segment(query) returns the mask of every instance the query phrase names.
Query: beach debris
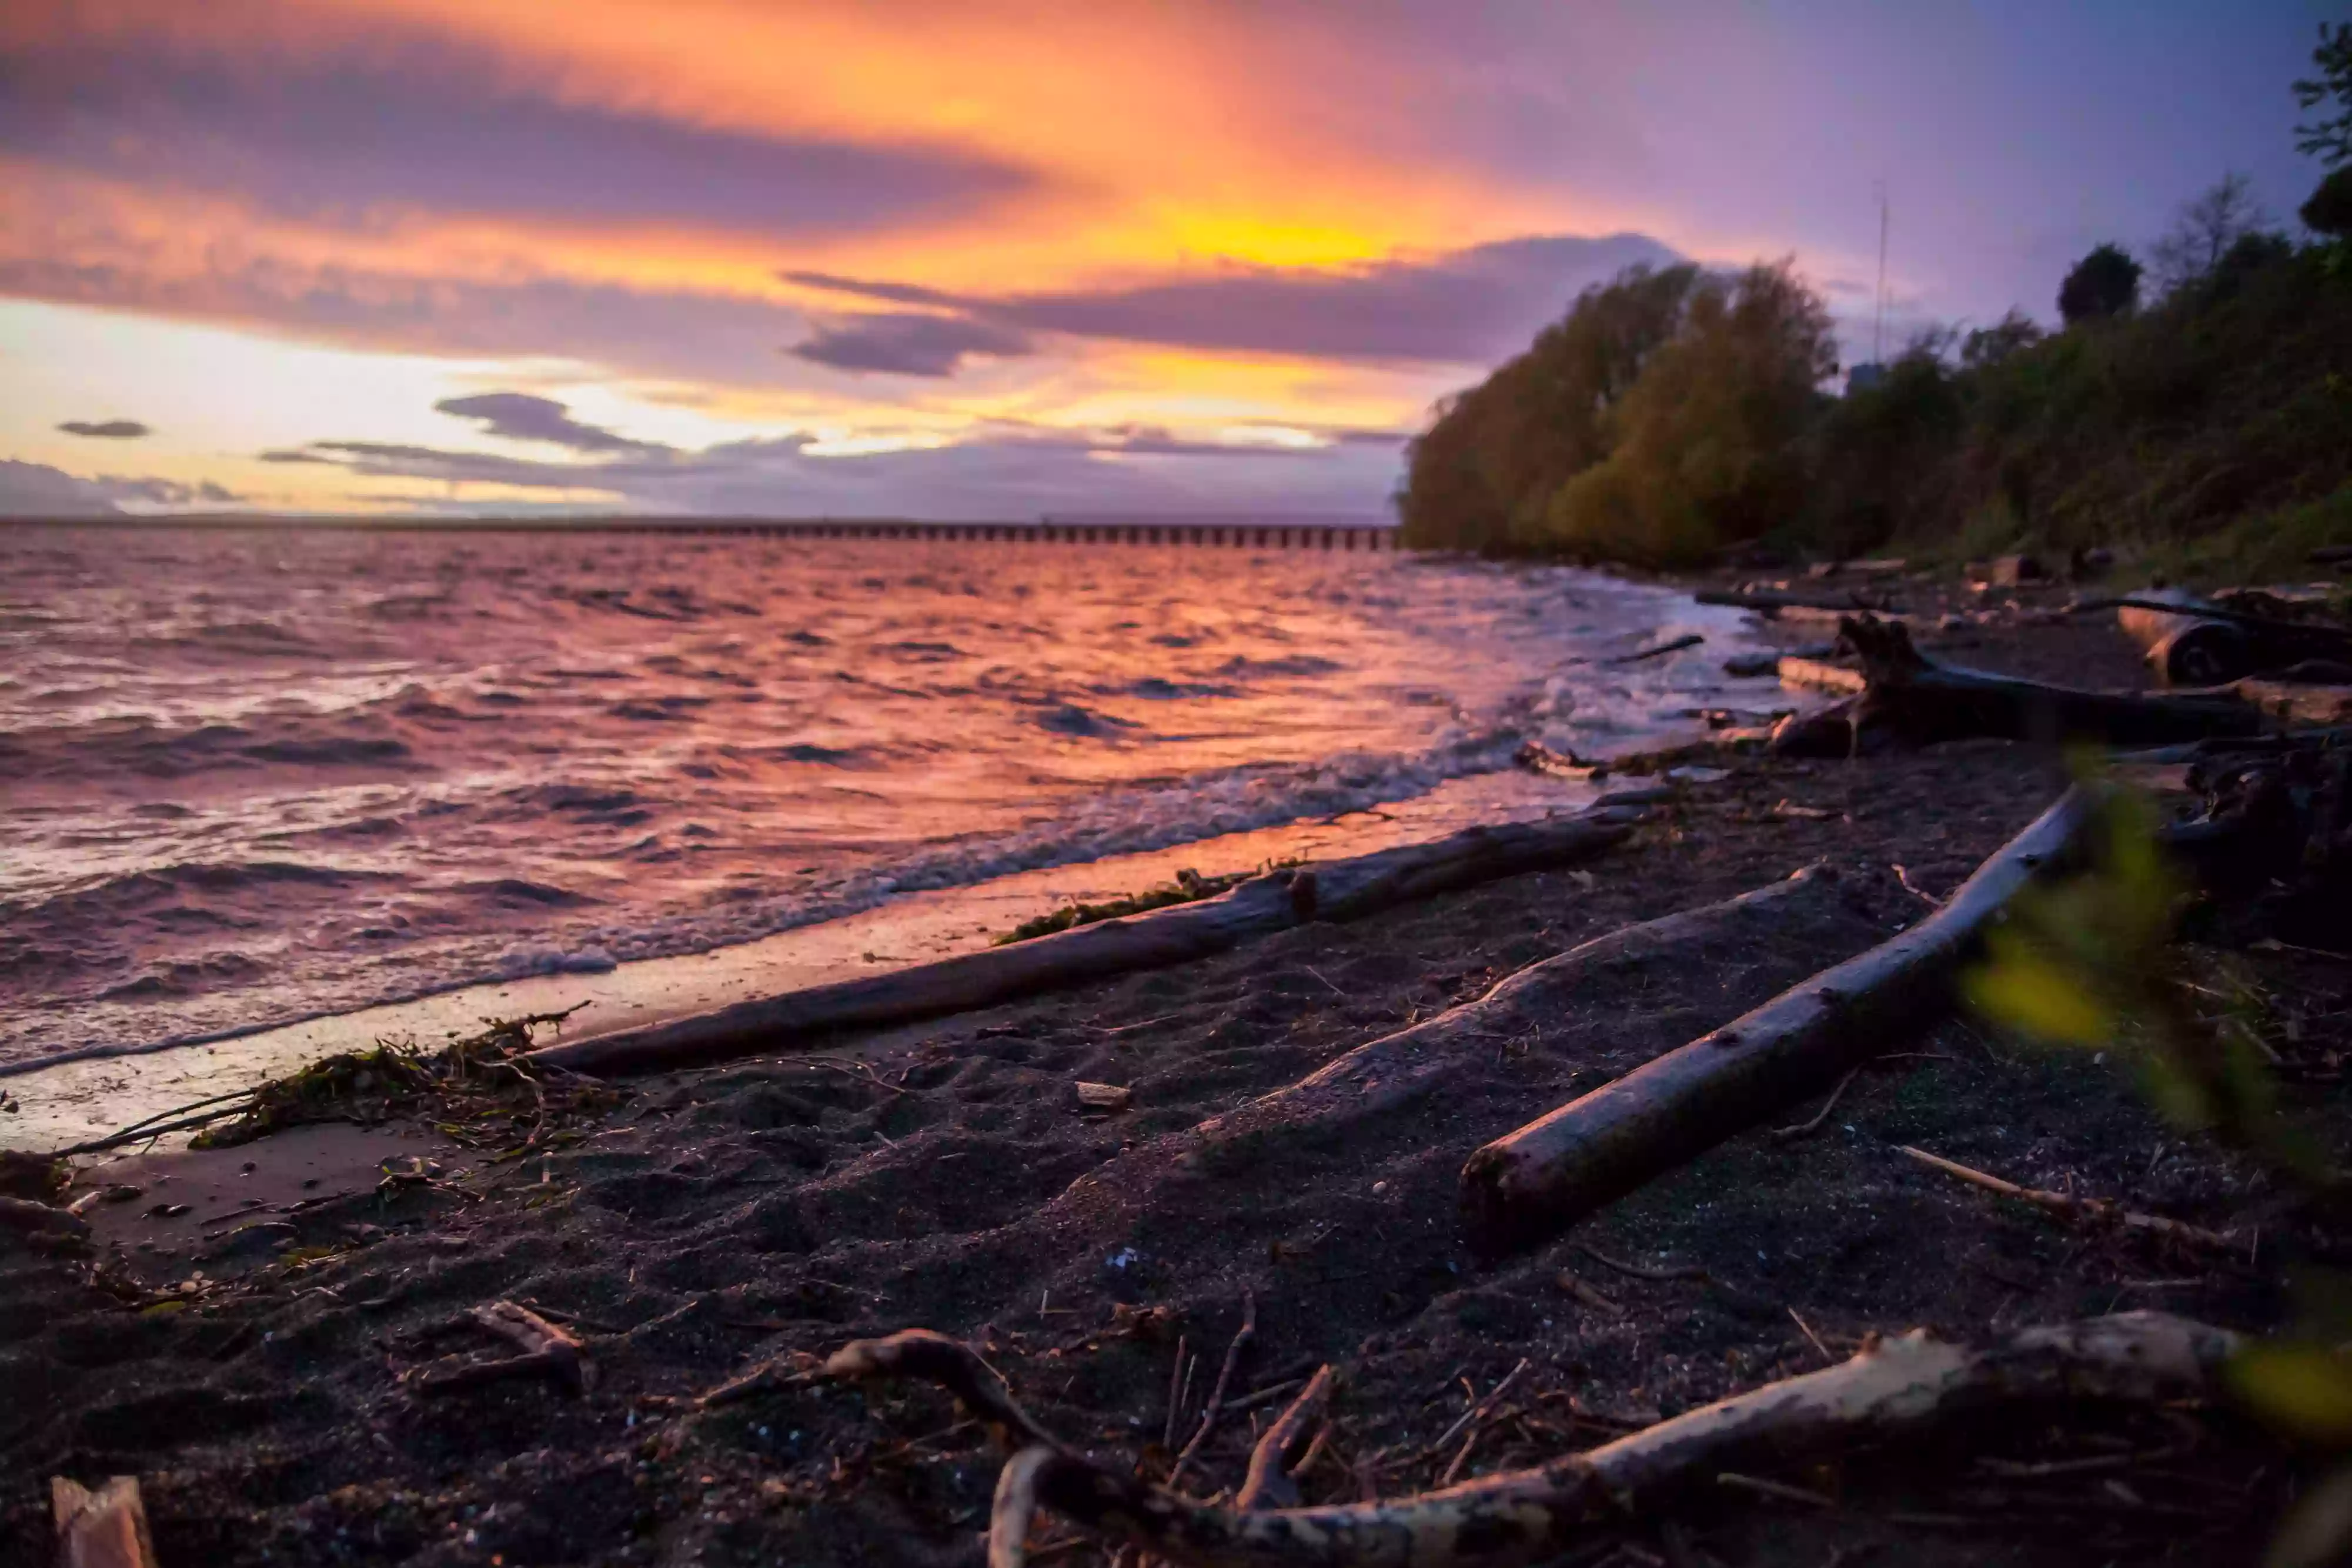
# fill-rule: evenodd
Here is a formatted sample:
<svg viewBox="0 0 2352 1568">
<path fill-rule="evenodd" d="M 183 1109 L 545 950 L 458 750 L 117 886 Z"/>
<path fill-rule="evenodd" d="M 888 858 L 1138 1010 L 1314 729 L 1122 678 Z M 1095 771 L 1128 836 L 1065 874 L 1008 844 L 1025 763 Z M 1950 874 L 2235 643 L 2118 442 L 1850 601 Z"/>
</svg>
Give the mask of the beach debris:
<svg viewBox="0 0 2352 1568">
<path fill-rule="evenodd" d="M 1745 586 L 1732 590 L 1702 590 L 1692 595 L 1698 604 L 1751 610 L 1767 619 L 1808 620 L 1866 610 L 1887 612 L 1891 607 L 1884 597 L 1871 599 L 1856 589 L 1842 594 L 1833 592 L 1805 593 L 1772 589 Z"/>
<path fill-rule="evenodd" d="M 93 1491 L 63 1476 L 53 1476 L 50 1482 L 52 1514 L 57 1535 L 58 1568 L 156 1568 L 157 1563 L 138 1479 L 131 1476 L 111 1477 Z"/>
<path fill-rule="evenodd" d="M 2153 590 L 2116 603 L 2118 626 L 2125 635 L 2140 647 L 2147 664 L 2164 685 L 2174 686 L 2206 686 L 2222 684 L 2252 672 L 2255 666 L 2253 642 L 2246 631 L 2229 620 L 2200 614 L 2205 601 L 2184 590 Z"/>
<path fill-rule="evenodd" d="M 1569 815 L 1541 821 L 1473 827 L 1440 839 L 1333 862 L 1273 870 L 1210 896 L 876 976 L 755 998 L 688 1018 L 538 1049 L 518 1059 L 524 1065 L 601 1075 L 664 1071 L 763 1051 L 812 1033 L 851 1027 L 866 1028 L 983 1008 L 1035 992 L 1201 957 L 1315 920 L 1352 920 L 1408 902 L 1513 875 L 1580 862 L 1623 841 L 1627 825 L 1601 817 Z"/>
<path fill-rule="evenodd" d="M 560 1384 L 577 1397 L 593 1391 L 596 1369 L 579 1339 L 530 1309 L 505 1299 L 470 1309 L 470 1317 L 479 1326 L 520 1347 L 522 1354 L 500 1358 L 460 1362 L 455 1364 L 417 1369 L 407 1378 L 412 1387 L 421 1394 L 444 1394 L 514 1377 L 547 1377 Z"/>
<path fill-rule="evenodd" d="M 1858 656 L 1867 685 L 1843 716 L 1851 731 L 1845 751 L 1859 755 L 1888 743 L 1915 748 L 1957 739 L 1985 737 L 2043 741 L 2086 739 L 2115 745 L 2151 745 L 2253 735 L 2265 728 L 2263 716 L 2231 694 L 2185 693 L 2147 695 L 2081 690 L 1941 664 L 1916 651 L 1906 627 L 1863 614 L 1841 622 L 1840 642 Z"/>
<path fill-rule="evenodd" d="M 2004 555 L 1965 564 L 1963 573 L 1971 582 L 1990 587 L 2018 587 L 2048 580 L 2051 573 L 2039 557 L 2025 553 Z"/>
<path fill-rule="evenodd" d="M 562 1024 L 588 1002 L 558 1011 L 487 1021 L 484 1030 L 432 1050 L 396 1040 L 382 1040 L 367 1051 L 335 1053 L 283 1077 L 184 1105 L 57 1153 L 61 1156 L 98 1152 L 198 1128 L 192 1147 L 232 1147 L 291 1126 L 338 1120 L 370 1124 L 400 1115 L 430 1113 L 443 1133 L 460 1144 L 478 1143 L 500 1123 L 509 1131 L 528 1123 L 535 1138 L 570 1113 L 605 1110 L 619 1101 L 615 1092 L 599 1084 L 549 1081 L 523 1064 L 536 1029 Z"/>
<path fill-rule="evenodd" d="M 992 939 L 992 946 L 1003 946 L 1103 921 L 1123 918 L 1157 909 L 1211 898 L 1255 876 L 1298 862 L 1295 860 L 1269 863 L 1254 873 L 1235 873 L 1205 877 L 1189 868 L 1178 870 L 1172 883 L 1113 900 L 1097 903 L 1076 903 L 1023 923 L 1010 932 Z"/>
<path fill-rule="evenodd" d="M 2281 671 L 2307 661 L 2352 661 L 2352 627 L 2316 617 L 2317 606 L 2246 591 L 2205 598 L 2179 589 L 2153 589 L 2132 594 L 2079 600 L 2067 608 L 2070 615 L 2115 610 L 2120 630 L 2142 649 L 2151 669 L 2168 685 L 2217 686 L 2249 674 Z"/>
<path fill-rule="evenodd" d="M 1106 1083 L 1078 1081 L 1074 1086 L 1081 1109 L 1109 1114 L 1114 1114 L 1128 1110 L 1131 1103 L 1131 1092 L 1129 1088 Z"/>
<path fill-rule="evenodd" d="M 1778 660 L 1777 673 L 1781 685 L 1786 688 L 1821 691 L 1841 695 L 1857 695 L 1866 687 L 1866 680 L 1862 671 L 1853 667 L 1830 663 L 1823 659 L 1790 656 Z"/>
<path fill-rule="evenodd" d="M 1833 868 L 1809 866 L 1781 881 L 1718 903 L 1620 928 L 1512 974 L 1478 998 L 1349 1051 L 1297 1082 L 1256 1098 L 1198 1125 L 1196 1134 L 1211 1150 L 1271 1138 L 1292 1138 L 1309 1131 L 1319 1139 L 1402 1106 L 1441 1088 L 1465 1061 L 1492 1050 L 1493 1039 L 1517 1037 L 1572 1015 L 1575 1000 L 1594 977 L 1633 964 L 1659 967 L 1792 927 L 1825 929 L 1843 907 Z"/>
<path fill-rule="evenodd" d="M 1602 664 L 1623 665 L 1644 662 L 1702 644 L 1706 639 L 1700 633 L 1688 633 L 1664 643 L 1629 653 L 1601 660 Z"/>
<path fill-rule="evenodd" d="M 1812 1117 L 1802 1123 L 1773 1129 L 1773 1136 L 1783 1141 L 1809 1135 L 1825 1123 L 1861 1069 L 1858 1065 L 1842 1077 L 1823 1103 Z"/>
<path fill-rule="evenodd" d="M 1297 1452 L 1310 1423 L 1328 1401 L 1338 1383 L 1334 1368 L 1327 1363 L 1318 1367 L 1301 1392 L 1259 1437 L 1255 1446 L 1244 1479 L 1234 1499 L 1234 1507 L 1243 1512 L 1267 1507 L 1297 1508 L 1301 1499 L 1291 1471 L 1306 1468 Z"/>
<path fill-rule="evenodd" d="M 2069 1222 L 2091 1228 L 2107 1228 L 2155 1240 L 2224 1251 L 2235 1251 L 2243 1246 L 2243 1237 L 2181 1221 L 2126 1209 L 2110 1201 L 2079 1197 L 2045 1189 L 2029 1188 L 1909 1145 L 1901 1145 L 1896 1151 L 1916 1162 L 1979 1188 L 2035 1207 Z"/>
<path fill-rule="evenodd" d="M 1989 924 L 2047 867 L 2071 851 L 2090 819 L 2092 799 L 2076 787 L 1984 862 L 1942 907 L 1886 942 L 1816 976 L 1744 1016 L 1484 1146 L 1465 1162 L 1459 1183 L 1462 1217 L 1474 1244 L 1491 1254 L 1538 1242 L 1829 1083 L 1951 1005 L 1957 975 Z"/>
<path fill-rule="evenodd" d="M 1174 1487 L 1199 1449 L 1213 1431 L 1233 1375 L 1244 1350 L 1255 1333 L 1256 1312 L 1254 1293 L 1244 1290 L 1243 1321 L 1230 1343 L 1213 1388 L 1202 1406 L 1200 1422 L 1171 1469 L 1168 1484 Z"/>
<path fill-rule="evenodd" d="M 2089 1398 L 2138 1404 L 2220 1392 L 2224 1364 L 2243 1343 L 2234 1333 L 2158 1312 L 2132 1312 L 2023 1331 L 1980 1349 L 1937 1339 L 1924 1329 L 1869 1342 L 1851 1359 L 1715 1402 L 1586 1451 L 1415 1497 L 1297 1509 L 1204 1503 L 1071 1449 L 1016 1402 L 1001 1376 L 966 1344 L 921 1328 L 846 1344 L 824 1364 L 824 1375 L 845 1381 L 908 1376 L 945 1387 L 1013 1453 L 1000 1475 L 988 1542 L 990 1568 L 1024 1568 L 1029 1527 L 1042 1508 L 1104 1538 L 1198 1568 L 1360 1568 L 1409 1562 L 1416 1568 L 1534 1562 L 1569 1549 L 1601 1523 L 1656 1513 L 1675 1495 L 1715 1488 L 1730 1462 L 1768 1453 L 1784 1461 L 1851 1445 L 1921 1438 L 1968 1416 Z"/>
</svg>

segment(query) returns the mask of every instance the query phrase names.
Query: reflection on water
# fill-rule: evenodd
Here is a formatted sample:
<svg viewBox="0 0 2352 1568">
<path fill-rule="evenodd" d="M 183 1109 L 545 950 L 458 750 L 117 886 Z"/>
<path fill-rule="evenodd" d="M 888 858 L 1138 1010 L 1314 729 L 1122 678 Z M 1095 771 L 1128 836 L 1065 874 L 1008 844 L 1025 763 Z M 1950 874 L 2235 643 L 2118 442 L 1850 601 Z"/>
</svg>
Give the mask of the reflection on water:
<svg viewBox="0 0 2352 1568">
<path fill-rule="evenodd" d="M 12 529 L 0 536 L 0 1058 L 179 1037 L 411 994 L 482 976 L 578 969 L 729 943 L 928 888 L 1413 797 L 1446 779 L 1501 767 L 1523 735 L 1587 750 L 1642 739 L 1723 693 L 1719 667 L 1738 619 L 1664 591 L 1576 573 L 1372 554 L 723 538 Z M 1707 647 L 1625 667 L 1592 662 L 1688 630 L 1709 633 Z"/>
</svg>

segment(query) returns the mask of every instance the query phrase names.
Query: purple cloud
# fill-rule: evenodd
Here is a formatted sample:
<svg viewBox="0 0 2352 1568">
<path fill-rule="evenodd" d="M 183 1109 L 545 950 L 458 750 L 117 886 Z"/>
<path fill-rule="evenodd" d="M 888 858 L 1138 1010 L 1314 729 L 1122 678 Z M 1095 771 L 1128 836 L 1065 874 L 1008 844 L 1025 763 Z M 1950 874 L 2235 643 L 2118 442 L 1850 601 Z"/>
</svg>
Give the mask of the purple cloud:
<svg viewBox="0 0 2352 1568">
<path fill-rule="evenodd" d="M 1192 348 L 1337 359 L 1465 364 L 1490 363 L 1520 350 L 1538 328 L 1560 315 L 1581 289 L 1635 264 L 1667 265 L 1680 258 L 1667 246 L 1643 235 L 1621 234 L 1604 236 L 1530 235 L 1427 257 L 1392 259 L 1357 268 L 1320 270 L 1234 267 L 1202 276 L 1121 287 L 989 296 L 960 295 L 911 285 L 801 270 L 781 273 L 786 282 L 845 296 L 956 311 L 969 323 L 1015 330 Z"/>
<path fill-rule="evenodd" d="M 928 377 L 951 376 L 969 357 L 1015 358 L 1034 352 L 1026 334 L 986 321 L 964 317 L 895 312 L 857 315 L 821 327 L 812 337 L 786 350 L 799 359 L 841 370 Z"/>
<path fill-rule="evenodd" d="M 434 405 L 436 412 L 481 422 L 486 434 L 504 439 L 545 443 L 591 454 L 644 453 L 663 448 L 626 438 L 607 430 L 572 419 L 565 404 L 537 395 L 510 392 L 498 392 L 442 400 Z"/>
<path fill-rule="evenodd" d="M 780 380 L 776 346 L 805 330 L 800 313 L 761 298 L 690 291 L 647 289 L 547 278 L 508 284 L 433 278 L 207 251 L 195 273 L 154 271 L 128 235 L 107 261 L 68 262 L 36 252 L 0 259 L 0 295 L 204 319 L 251 323 L 346 345 L 473 358 L 556 356 L 646 376 L 766 386 Z"/>
<path fill-rule="evenodd" d="M 569 222 L 679 225 L 784 235 L 861 231 L 968 212 L 1030 192 L 1041 183 L 1036 173 L 957 146 L 770 134 L 706 126 L 643 110 L 560 100 L 496 72 L 483 56 L 445 44 L 387 38 L 320 56 L 263 49 L 236 57 L 175 47 L 159 39 L 104 47 L 80 44 L 0 46 L 0 149 L 21 160 L 103 177 L 240 197 L 275 214 L 317 223 L 370 225 L 388 211 L 558 218 Z"/>
<path fill-rule="evenodd" d="M 68 421 L 57 425 L 59 432 L 82 437 L 103 439 L 136 439 L 151 434 L 150 427 L 139 422 L 126 419 L 117 419 L 102 422 Z"/>
<path fill-rule="evenodd" d="M 109 476 L 85 479 L 48 465 L 0 458 L 0 517 L 67 518 L 119 516 L 125 511 L 120 502 L 133 501 L 171 507 L 233 504 L 243 498 L 215 482 L 187 483 L 161 477 Z"/>
</svg>

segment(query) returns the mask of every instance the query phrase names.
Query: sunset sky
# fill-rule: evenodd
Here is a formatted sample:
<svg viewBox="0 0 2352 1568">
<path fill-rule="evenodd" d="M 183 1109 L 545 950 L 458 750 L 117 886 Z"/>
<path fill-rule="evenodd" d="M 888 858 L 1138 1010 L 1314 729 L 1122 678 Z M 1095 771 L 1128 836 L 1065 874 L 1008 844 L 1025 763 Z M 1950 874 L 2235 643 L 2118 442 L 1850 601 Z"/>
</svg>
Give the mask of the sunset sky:
<svg viewBox="0 0 2352 1568">
<path fill-rule="evenodd" d="M 1429 402 L 1514 350 L 1586 286 L 1636 260 L 1795 257 L 1840 313 L 1849 360 L 1867 355 L 1880 179 L 1893 202 L 1892 331 L 2026 308 L 2046 319 L 2066 263 L 2102 239 L 2144 246 L 2179 202 L 2232 169 L 2284 220 L 2320 172 L 2293 151 L 2291 78 L 2305 72 L 2317 24 L 2352 10 L 2299 0 L 1549 4 L 1428 0 L 12 0 L 0 30 L 0 512 L 151 509 L 692 512 L 1028 517 L 1043 511 L 1379 511 Z"/>
</svg>

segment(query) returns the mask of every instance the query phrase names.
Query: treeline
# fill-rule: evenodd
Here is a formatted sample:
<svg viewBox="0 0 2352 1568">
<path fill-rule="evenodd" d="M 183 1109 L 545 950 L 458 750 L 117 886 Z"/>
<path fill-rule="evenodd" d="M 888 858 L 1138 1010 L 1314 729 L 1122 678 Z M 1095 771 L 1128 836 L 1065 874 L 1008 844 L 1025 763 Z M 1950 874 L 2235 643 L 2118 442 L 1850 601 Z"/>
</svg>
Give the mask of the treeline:
<svg viewBox="0 0 2352 1568">
<path fill-rule="evenodd" d="M 1411 451 L 1398 505 L 1409 544 L 1662 567 L 1698 565 L 1744 545 L 1829 559 L 1891 549 L 1930 557 L 2108 545 L 2227 559 L 2234 569 L 2283 570 L 2315 545 L 2352 541 L 2352 26 L 2322 32 L 2319 81 L 2296 84 L 2305 107 L 2332 101 L 2343 117 L 2304 129 L 2305 146 L 2337 167 L 2302 211 L 2308 240 L 2273 232 L 2235 176 L 2189 204 L 2143 264 L 2118 246 L 2101 246 L 2075 267 L 2059 289 L 2063 329 L 2048 334 L 2020 313 L 1978 331 L 1932 330 L 1837 397 L 1822 390 L 1837 367 L 1829 315 L 1819 295 L 1785 264 L 1722 276 L 1690 267 L 1633 269 L 1581 296 L 1569 314 L 1479 385 L 1444 401 Z"/>
</svg>

